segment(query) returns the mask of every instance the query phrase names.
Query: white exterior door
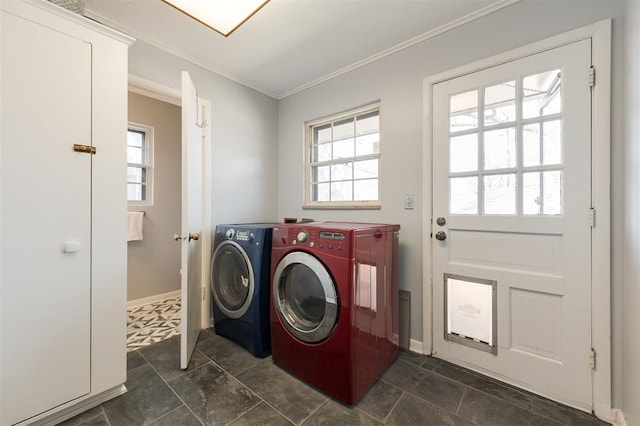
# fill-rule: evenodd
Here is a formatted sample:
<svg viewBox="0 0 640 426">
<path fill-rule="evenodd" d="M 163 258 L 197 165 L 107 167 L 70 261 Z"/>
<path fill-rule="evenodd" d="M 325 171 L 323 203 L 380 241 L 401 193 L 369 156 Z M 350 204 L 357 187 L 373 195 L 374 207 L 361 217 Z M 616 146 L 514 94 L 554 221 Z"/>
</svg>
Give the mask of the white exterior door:
<svg viewBox="0 0 640 426">
<path fill-rule="evenodd" d="M 92 145 L 91 114 L 91 64 L 92 48 L 90 44 L 7 12 L 0 11 L 2 66 L 1 78 L 0 209 L 0 424 L 9 425 L 31 417 L 90 392 L 91 316 L 91 220 L 92 155 L 73 151 L 73 144 Z"/>
<path fill-rule="evenodd" d="M 443 82 L 433 86 L 433 354 L 587 411 L 592 408 L 591 339 L 591 99 L 589 80 L 591 61 L 591 40 L 584 40 Z"/>
<path fill-rule="evenodd" d="M 181 326 L 181 368 L 186 370 L 201 329 L 202 285 L 202 241 L 201 236 L 203 228 L 203 137 L 202 129 L 199 125 L 198 108 L 198 97 L 194 86 L 187 72 L 182 72 L 182 181 L 181 272 L 182 315 Z"/>
</svg>

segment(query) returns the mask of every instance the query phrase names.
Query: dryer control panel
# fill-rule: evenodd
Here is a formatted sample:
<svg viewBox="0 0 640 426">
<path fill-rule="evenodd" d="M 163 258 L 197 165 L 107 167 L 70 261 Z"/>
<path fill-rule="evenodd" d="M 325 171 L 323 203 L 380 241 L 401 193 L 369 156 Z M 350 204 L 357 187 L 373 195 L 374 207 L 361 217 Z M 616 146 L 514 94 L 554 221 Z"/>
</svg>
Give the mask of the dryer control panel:
<svg viewBox="0 0 640 426">
<path fill-rule="evenodd" d="M 346 236 L 345 233 L 339 232 L 335 232 L 321 231 L 319 234 L 320 239 L 335 240 L 345 240 Z"/>
<path fill-rule="evenodd" d="M 286 247 L 297 246 L 311 250 L 319 250 L 323 252 L 333 252 L 337 255 L 344 256 L 347 252 L 348 243 L 347 245 L 348 236 L 347 232 L 342 232 L 330 230 L 322 230 L 317 227 L 311 226 L 302 227 L 298 226 L 285 225 L 285 226 L 274 228 L 274 233 L 278 235 L 274 238 L 274 246 L 279 247 Z"/>
</svg>

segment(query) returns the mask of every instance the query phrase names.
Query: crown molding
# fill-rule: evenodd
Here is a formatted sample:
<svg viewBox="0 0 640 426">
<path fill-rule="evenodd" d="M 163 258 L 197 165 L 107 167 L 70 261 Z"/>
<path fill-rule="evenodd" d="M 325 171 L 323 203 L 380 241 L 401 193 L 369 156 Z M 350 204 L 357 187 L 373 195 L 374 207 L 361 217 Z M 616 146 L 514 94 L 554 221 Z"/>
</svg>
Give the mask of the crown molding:
<svg viewBox="0 0 640 426">
<path fill-rule="evenodd" d="M 86 16 L 123 33 L 130 35 L 138 40 L 199 66 L 212 72 L 277 100 L 281 100 L 306 90 L 397 53 L 407 49 L 459 27 L 517 3 L 522 0 L 501 0 L 474 12 L 454 20 L 435 29 L 427 32 L 347 66 L 285 92 L 278 94 L 266 89 L 247 82 L 231 74 L 198 59 L 191 55 L 173 48 L 157 40 L 119 24 L 89 9 L 85 9 Z"/>
</svg>

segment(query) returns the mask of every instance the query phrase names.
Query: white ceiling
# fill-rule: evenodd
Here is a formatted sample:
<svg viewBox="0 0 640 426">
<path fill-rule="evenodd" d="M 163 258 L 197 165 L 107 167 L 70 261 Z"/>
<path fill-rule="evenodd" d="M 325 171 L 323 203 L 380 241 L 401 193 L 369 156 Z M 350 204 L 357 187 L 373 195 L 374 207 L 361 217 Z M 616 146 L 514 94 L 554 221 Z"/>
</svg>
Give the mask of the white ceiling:
<svg viewBox="0 0 640 426">
<path fill-rule="evenodd" d="M 161 48 L 273 97 L 279 99 L 429 38 L 442 32 L 518 1 L 514 0 L 272 0 L 227 38 L 188 17 L 160 0 L 85 0 L 85 15 L 147 43 Z"/>
</svg>

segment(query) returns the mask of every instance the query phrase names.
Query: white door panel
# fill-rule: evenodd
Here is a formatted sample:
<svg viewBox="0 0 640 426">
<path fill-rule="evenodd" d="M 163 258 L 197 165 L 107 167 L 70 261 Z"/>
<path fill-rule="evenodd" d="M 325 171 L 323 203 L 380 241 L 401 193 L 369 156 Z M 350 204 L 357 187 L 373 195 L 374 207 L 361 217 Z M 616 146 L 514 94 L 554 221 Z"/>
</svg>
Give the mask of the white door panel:
<svg viewBox="0 0 640 426">
<path fill-rule="evenodd" d="M 187 72 L 182 72 L 182 220 L 181 283 L 182 305 L 181 336 L 181 368 L 186 369 L 200 332 L 202 297 L 202 238 L 192 239 L 193 234 L 201 235 L 203 227 L 203 159 L 202 130 L 198 125 L 198 100 L 196 90 Z"/>
<path fill-rule="evenodd" d="M 437 84 L 433 87 L 433 217 L 447 220 L 444 225 L 433 224 L 433 232 L 447 239 L 433 241 L 434 271 L 433 354 L 471 367 L 563 402 L 590 411 L 592 404 L 592 383 L 590 361 L 591 335 L 591 231 L 589 217 L 591 194 L 590 88 L 588 82 L 591 54 L 590 40 L 584 40 Z M 446 338 L 445 303 L 445 274 L 496 281 L 497 343 L 495 354 Z M 473 300 L 464 309 L 472 309 Z"/>
<path fill-rule="evenodd" d="M 91 44 L 1 11 L 2 70 L 1 95 L 2 132 L 0 163 L 1 242 L 0 278 L 0 424 L 13 424 L 79 397 L 90 392 L 91 256 L 91 154 L 73 152 L 73 144 L 91 145 Z"/>
</svg>

